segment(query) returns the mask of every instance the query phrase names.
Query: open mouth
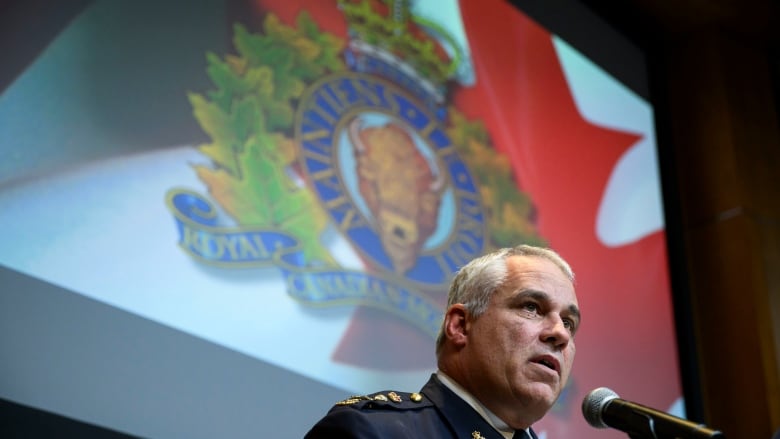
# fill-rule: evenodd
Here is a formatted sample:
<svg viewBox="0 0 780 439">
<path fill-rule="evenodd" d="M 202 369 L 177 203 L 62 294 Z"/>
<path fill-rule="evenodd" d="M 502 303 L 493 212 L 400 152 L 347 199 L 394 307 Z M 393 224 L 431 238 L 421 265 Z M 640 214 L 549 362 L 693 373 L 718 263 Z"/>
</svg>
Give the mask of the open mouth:
<svg viewBox="0 0 780 439">
<path fill-rule="evenodd" d="M 533 362 L 544 366 L 557 373 L 559 372 L 559 364 L 557 360 L 552 357 L 548 356 L 542 356 L 532 360 Z"/>
</svg>

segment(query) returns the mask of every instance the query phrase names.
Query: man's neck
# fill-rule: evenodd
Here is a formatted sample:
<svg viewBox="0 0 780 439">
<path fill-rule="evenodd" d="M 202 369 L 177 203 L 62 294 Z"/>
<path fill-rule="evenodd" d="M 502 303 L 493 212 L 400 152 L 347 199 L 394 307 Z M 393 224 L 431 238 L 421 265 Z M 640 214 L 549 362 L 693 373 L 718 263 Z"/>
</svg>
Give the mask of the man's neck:
<svg viewBox="0 0 780 439">
<path fill-rule="evenodd" d="M 445 373 L 441 370 L 437 370 L 436 374 L 441 383 L 462 399 L 468 404 L 478 413 L 496 430 L 507 439 L 511 439 L 515 432 L 515 430 L 502 420 L 484 405 L 468 391 Z"/>
</svg>

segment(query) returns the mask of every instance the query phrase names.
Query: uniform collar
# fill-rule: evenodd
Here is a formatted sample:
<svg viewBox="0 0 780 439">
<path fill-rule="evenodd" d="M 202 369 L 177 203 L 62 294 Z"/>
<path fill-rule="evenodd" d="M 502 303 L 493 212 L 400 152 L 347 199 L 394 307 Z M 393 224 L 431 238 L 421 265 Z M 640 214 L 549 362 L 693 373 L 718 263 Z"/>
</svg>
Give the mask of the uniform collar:
<svg viewBox="0 0 780 439">
<path fill-rule="evenodd" d="M 503 434 L 470 404 L 447 386 L 441 382 L 437 375 L 433 374 L 421 391 L 446 420 L 454 436 L 460 438 L 497 439 L 505 439 Z M 536 438 L 531 430 L 531 437 Z"/>
<path fill-rule="evenodd" d="M 445 373 L 441 370 L 437 370 L 436 375 L 440 382 L 464 401 L 470 406 L 489 424 L 506 439 L 511 439 L 516 431 L 507 424 L 485 406 L 469 392 Z M 525 430 L 531 438 L 530 428 Z"/>
</svg>

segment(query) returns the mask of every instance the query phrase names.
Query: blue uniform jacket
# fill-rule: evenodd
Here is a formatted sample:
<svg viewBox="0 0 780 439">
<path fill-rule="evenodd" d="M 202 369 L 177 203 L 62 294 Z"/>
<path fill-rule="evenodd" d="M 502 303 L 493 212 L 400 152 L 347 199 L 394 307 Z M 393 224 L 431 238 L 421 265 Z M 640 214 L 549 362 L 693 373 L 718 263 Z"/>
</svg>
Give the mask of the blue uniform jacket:
<svg viewBox="0 0 780 439">
<path fill-rule="evenodd" d="M 338 403 L 306 434 L 305 439 L 336 438 L 422 438 L 505 439 L 493 427 L 462 399 L 445 386 L 433 375 L 419 393 L 410 393 L 389 391 L 381 392 L 370 395 L 352 397 Z M 537 439 L 536 435 L 531 431 L 532 438 Z"/>
</svg>

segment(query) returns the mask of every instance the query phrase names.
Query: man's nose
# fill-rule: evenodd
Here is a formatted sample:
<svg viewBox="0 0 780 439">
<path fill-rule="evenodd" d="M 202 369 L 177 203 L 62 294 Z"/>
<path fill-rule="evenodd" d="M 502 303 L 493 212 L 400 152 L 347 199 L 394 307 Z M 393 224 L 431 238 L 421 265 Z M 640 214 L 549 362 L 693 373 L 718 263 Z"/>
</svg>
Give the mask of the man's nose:
<svg viewBox="0 0 780 439">
<path fill-rule="evenodd" d="M 549 314 L 545 326 L 541 334 L 542 342 L 550 343 L 559 348 L 564 348 L 569 342 L 572 336 L 569 330 L 566 326 L 563 319 L 558 314 Z"/>
</svg>

